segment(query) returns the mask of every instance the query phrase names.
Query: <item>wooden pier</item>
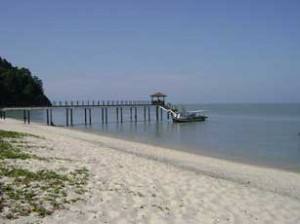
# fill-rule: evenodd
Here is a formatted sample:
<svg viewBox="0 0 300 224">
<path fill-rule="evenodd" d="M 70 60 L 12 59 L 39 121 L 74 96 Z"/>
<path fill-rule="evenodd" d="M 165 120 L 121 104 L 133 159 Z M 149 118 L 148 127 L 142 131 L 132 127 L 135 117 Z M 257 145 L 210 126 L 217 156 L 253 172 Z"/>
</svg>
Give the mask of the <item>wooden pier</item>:
<svg viewBox="0 0 300 224">
<path fill-rule="evenodd" d="M 124 123 L 125 110 L 127 114 L 128 113 L 126 117 L 129 117 L 129 122 L 138 122 L 138 119 L 145 121 L 151 121 L 151 113 L 151 109 L 155 111 L 155 121 L 162 121 L 164 111 L 159 107 L 165 104 L 164 100 L 166 96 L 164 93 L 162 99 L 159 92 L 151 95 L 151 101 L 82 101 L 63 101 L 53 102 L 52 106 L 44 107 L 8 107 L 0 108 L 0 119 L 5 119 L 7 116 L 7 112 L 14 111 L 20 111 L 23 117 L 24 123 L 30 124 L 31 120 L 31 112 L 35 110 L 39 110 L 44 112 L 46 117 L 45 121 L 48 126 L 52 126 L 56 125 L 53 121 L 54 111 L 61 110 L 65 110 L 65 126 L 74 126 L 74 110 L 82 110 L 83 113 L 82 122 L 85 125 L 93 125 L 93 119 L 95 116 L 99 116 L 103 124 L 109 123 L 109 118 L 113 120 L 111 122 Z M 169 117 L 169 114 L 166 115 Z"/>
</svg>

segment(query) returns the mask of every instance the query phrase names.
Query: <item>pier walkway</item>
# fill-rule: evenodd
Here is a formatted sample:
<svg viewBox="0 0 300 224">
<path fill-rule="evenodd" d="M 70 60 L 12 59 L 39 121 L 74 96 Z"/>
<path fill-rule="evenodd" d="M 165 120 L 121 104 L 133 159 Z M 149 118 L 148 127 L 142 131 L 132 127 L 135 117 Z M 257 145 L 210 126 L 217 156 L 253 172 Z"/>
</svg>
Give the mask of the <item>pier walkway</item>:
<svg viewBox="0 0 300 224">
<path fill-rule="evenodd" d="M 150 95 L 151 101 L 118 100 L 102 101 L 98 100 L 88 101 L 54 101 L 51 106 L 32 106 L 28 107 L 13 105 L 0 108 L 0 119 L 6 119 L 8 112 L 16 111 L 23 114 L 22 115 L 24 122 L 30 124 L 31 118 L 31 111 L 35 110 L 39 110 L 44 112 L 47 125 L 55 125 L 53 122 L 54 111 L 61 110 L 65 110 L 65 126 L 74 126 L 74 120 L 73 111 L 82 109 L 85 112 L 80 115 L 84 117 L 79 120 L 83 120 L 85 125 L 92 125 L 92 110 L 100 110 L 101 114 L 101 119 L 102 123 L 108 123 L 108 118 L 114 117 L 115 121 L 123 123 L 124 119 L 123 118 L 124 113 L 129 113 L 130 121 L 133 122 L 138 122 L 138 109 L 142 111 L 144 121 L 148 120 L 149 122 L 151 119 L 151 109 L 155 108 L 155 120 L 158 121 L 163 120 L 163 113 L 167 113 L 167 117 L 169 120 L 170 112 L 170 108 L 172 108 L 170 103 L 166 104 L 165 102 L 166 94 L 159 92 Z M 115 113 L 115 116 L 111 116 L 111 113 Z"/>
</svg>

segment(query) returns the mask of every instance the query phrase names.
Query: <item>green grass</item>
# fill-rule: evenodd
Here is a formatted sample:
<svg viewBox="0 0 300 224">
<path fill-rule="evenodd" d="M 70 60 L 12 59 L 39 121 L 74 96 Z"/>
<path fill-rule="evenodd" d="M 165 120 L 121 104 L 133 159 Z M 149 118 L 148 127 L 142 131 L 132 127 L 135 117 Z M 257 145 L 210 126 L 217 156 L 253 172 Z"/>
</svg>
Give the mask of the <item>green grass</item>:
<svg viewBox="0 0 300 224">
<path fill-rule="evenodd" d="M 20 149 L 15 147 L 10 143 L 6 141 L 4 141 L 0 143 L 0 160 L 7 159 L 21 159 L 23 160 L 32 158 L 32 155 L 29 154 L 24 152 Z"/>
<path fill-rule="evenodd" d="M 41 138 L 41 137 L 34 135 L 26 133 L 16 132 L 12 131 L 8 131 L 0 130 L 0 138 L 13 138 L 13 139 L 17 138 L 30 137 Z"/>
<path fill-rule="evenodd" d="M 26 145 L 27 141 L 22 141 L 20 146 L 20 139 L 26 136 L 39 137 L 22 133 L 0 130 L 0 177 L 5 177 L 10 181 L 4 182 L 0 182 L 0 216 L 4 217 L 7 219 L 16 219 L 22 216 L 27 216 L 34 213 L 42 217 L 52 214 L 55 210 L 63 208 L 67 204 L 73 203 L 81 199 L 81 195 L 87 191 L 86 186 L 88 182 L 89 173 L 86 168 L 80 168 L 66 174 L 61 174 L 54 171 L 45 169 L 35 172 L 25 169 L 14 167 L 12 166 L 6 167 L 4 160 L 14 160 L 19 159 L 23 160 L 28 159 L 37 159 L 46 161 L 50 160 L 22 151 L 23 148 L 30 147 Z M 69 194 L 73 194 L 72 198 L 68 198 Z M 6 210 L 5 214 L 2 212 Z"/>
<path fill-rule="evenodd" d="M 25 136 L 26 136 L 26 134 L 17 132 L 10 131 L 6 131 L 0 130 L 0 137 L 5 138 L 21 138 Z"/>
<path fill-rule="evenodd" d="M 47 160 L 45 159 L 32 154 L 27 153 L 21 150 L 21 148 L 29 148 L 25 145 L 20 145 L 16 146 L 17 143 L 21 143 L 23 144 L 27 142 L 21 142 L 14 139 L 22 138 L 26 136 L 28 136 L 39 137 L 27 134 L 16 132 L 6 131 L 0 130 L 0 160 L 7 159 L 19 159 L 23 160 L 28 159 L 32 159 Z"/>
<path fill-rule="evenodd" d="M 80 195 L 86 192 L 85 185 L 87 184 L 88 176 L 88 171 L 86 168 L 78 169 L 65 175 L 58 174 L 53 171 L 45 170 L 41 170 L 37 172 L 32 172 L 26 169 L 12 168 L 6 168 L 0 167 L 0 175 L 7 177 L 14 178 L 13 183 L 0 183 L 0 189 L 5 198 L 0 201 L 0 214 L 5 206 L 10 208 L 10 212 L 6 216 L 7 219 L 15 219 L 21 216 L 27 216 L 33 212 L 37 213 L 41 217 L 51 214 L 56 210 L 64 207 L 65 204 L 73 203 L 80 200 Z M 71 189 L 77 196 L 74 198 L 67 200 L 68 193 Z M 49 203 L 50 207 L 45 208 L 44 205 L 45 201 Z M 15 204 L 19 206 L 11 206 Z"/>
<path fill-rule="evenodd" d="M 38 181 L 47 180 L 47 181 L 55 179 L 54 180 L 70 181 L 70 179 L 65 175 L 61 175 L 56 173 L 52 171 L 46 170 L 41 170 L 35 173 L 25 169 L 15 168 L 8 168 L 0 167 L 0 175 L 8 177 L 22 177 L 25 179 L 32 181 Z"/>
</svg>

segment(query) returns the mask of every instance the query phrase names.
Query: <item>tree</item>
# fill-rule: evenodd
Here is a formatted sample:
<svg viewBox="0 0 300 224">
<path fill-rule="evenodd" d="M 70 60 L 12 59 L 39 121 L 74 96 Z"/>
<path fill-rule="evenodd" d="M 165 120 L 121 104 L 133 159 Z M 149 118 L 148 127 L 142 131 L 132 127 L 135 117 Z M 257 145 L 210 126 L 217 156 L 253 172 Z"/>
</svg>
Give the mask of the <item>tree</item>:
<svg viewBox="0 0 300 224">
<path fill-rule="evenodd" d="M 23 68 L 13 67 L 12 64 L 5 59 L 0 58 L 0 107 L 15 106 L 47 106 L 52 105 L 50 101 L 44 93 L 42 80 L 37 77 L 32 75 L 29 69 Z"/>
</svg>

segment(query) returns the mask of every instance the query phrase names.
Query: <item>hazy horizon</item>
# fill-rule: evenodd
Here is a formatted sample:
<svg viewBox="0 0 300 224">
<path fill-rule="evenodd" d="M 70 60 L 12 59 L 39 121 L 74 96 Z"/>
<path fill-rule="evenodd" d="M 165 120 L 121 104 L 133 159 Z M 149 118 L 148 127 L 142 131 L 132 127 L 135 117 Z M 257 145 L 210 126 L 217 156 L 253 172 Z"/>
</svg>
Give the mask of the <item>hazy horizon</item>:
<svg viewBox="0 0 300 224">
<path fill-rule="evenodd" d="M 0 56 L 6 59 L 16 66 L 29 68 L 33 74 L 39 76 L 43 81 L 46 95 L 52 100 L 148 100 L 150 94 L 160 91 L 168 95 L 167 101 L 176 103 L 300 103 L 300 2 L 296 0 L 239 1 L 235 0 L 226 3 L 220 0 L 212 1 L 133 1 L 83 1 L 62 2 L 57 0 L 44 2 L 35 0 L 23 2 L 12 0 L 1 3 L 2 11 L 0 17 L 1 34 L 0 39 Z"/>
</svg>

